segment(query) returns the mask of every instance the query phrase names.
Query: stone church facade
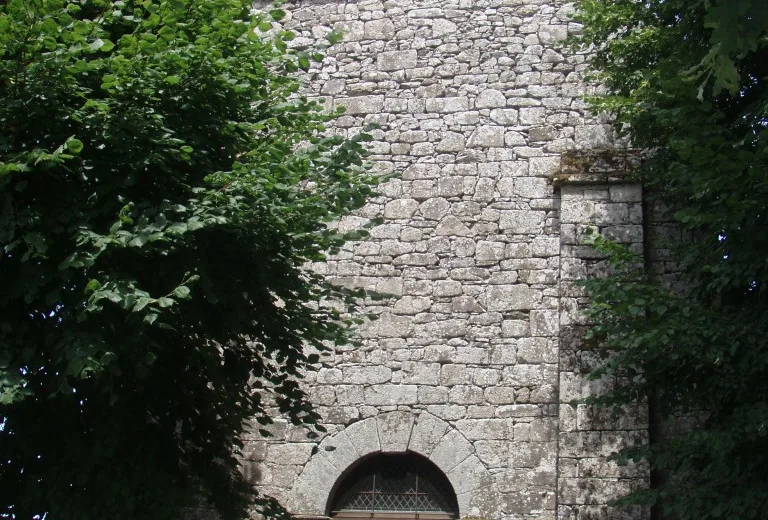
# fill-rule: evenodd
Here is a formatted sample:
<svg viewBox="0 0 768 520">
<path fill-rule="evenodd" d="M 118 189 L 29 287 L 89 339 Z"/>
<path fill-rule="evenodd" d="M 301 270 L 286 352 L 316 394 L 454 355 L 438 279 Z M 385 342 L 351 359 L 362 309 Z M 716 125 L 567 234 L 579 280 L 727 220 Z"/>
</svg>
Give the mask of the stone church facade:
<svg viewBox="0 0 768 520">
<path fill-rule="evenodd" d="M 333 29 L 343 29 L 345 40 L 331 47 L 309 84 L 311 95 L 347 109 L 333 130 L 351 136 L 368 123 L 377 123 L 371 150 L 379 172 L 398 171 L 361 212 L 338 223 L 342 229 L 354 229 L 383 216 L 365 241 L 349 244 L 329 262 L 314 267 L 336 283 L 388 293 L 390 297 L 365 302 L 365 311 L 379 317 L 358 328 L 361 346 L 338 347 L 305 382 L 328 431 L 317 440 L 307 439 L 305 431 L 277 421 L 271 438 L 246 438 L 245 472 L 263 492 L 277 498 L 293 513 L 314 518 L 346 517 L 335 508 L 345 480 L 364 464 L 386 455 L 411 456 L 445 477 L 453 509 L 446 518 L 581 520 L 647 518 L 646 510 L 613 508 L 608 502 L 628 491 L 648 484 L 648 468 L 609 462 L 610 453 L 648 438 L 647 412 L 641 408 L 619 420 L 573 401 L 599 391 L 601 384 L 587 381 L 583 373 L 590 357 L 578 347 L 584 323 L 578 311 L 586 303 L 576 280 L 605 272 L 604 261 L 580 241 L 590 226 L 643 252 L 648 225 L 640 186 L 624 179 L 632 160 L 612 138 L 609 125 L 589 115 L 581 98 L 591 90 L 582 80 L 585 56 L 568 53 L 562 40 L 578 29 L 571 5 L 557 0 L 304 0 L 287 4 L 283 26 L 298 33 L 292 45 L 309 45 Z M 429 513 L 390 508 L 393 518 L 430 518 Z M 376 518 L 373 511 L 352 517 Z"/>
</svg>

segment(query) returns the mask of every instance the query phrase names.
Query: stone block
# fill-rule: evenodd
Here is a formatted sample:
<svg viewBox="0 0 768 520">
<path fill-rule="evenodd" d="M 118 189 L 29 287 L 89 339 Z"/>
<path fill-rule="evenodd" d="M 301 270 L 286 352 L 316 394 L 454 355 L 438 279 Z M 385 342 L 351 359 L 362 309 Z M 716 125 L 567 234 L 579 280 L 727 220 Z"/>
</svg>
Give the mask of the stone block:
<svg viewBox="0 0 768 520">
<path fill-rule="evenodd" d="M 437 38 L 444 37 L 453 34 L 457 32 L 457 25 L 449 20 L 443 19 L 434 19 L 432 26 L 432 37 Z"/>
<path fill-rule="evenodd" d="M 532 336 L 556 336 L 559 331 L 559 319 L 558 312 L 554 310 L 533 310 L 530 314 L 530 332 Z"/>
<path fill-rule="evenodd" d="M 448 131 L 443 133 L 441 141 L 435 146 L 435 151 L 442 153 L 453 152 L 462 152 L 465 148 L 466 140 L 463 134 Z"/>
<path fill-rule="evenodd" d="M 391 40 L 395 35 L 396 30 L 392 21 L 388 18 L 384 18 L 380 19 L 365 22 L 364 27 L 364 35 L 365 39 L 378 40 Z"/>
<path fill-rule="evenodd" d="M 429 198 L 421 204 L 420 211 L 421 214 L 424 218 L 432 220 L 440 220 L 447 215 L 450 208 L 450 203 L 444 198 Z"/>
<path fill-rule="evenodd" d="M 518 124 L 518 111 L 515 109 L 495 109 L 491 111 L 490 116 L 490 120 L 500 125 L 509 126 L 513 126 Z"/>
<path fill-rule="evenodd" d="M 448 428 L 448 423 L 427 412 L 421 412 L 415 420 L 408 444 L 408 449 L 428 457 L 440 441 Z"/>
<path fill-rule="evenodd" d="M 472 379 L 473 384 L 481 387 L 494 386 L 500 381 L 501 377 L 500 371 L 498 369 L 484 368 L 475 368 Z"/>
<path fill-rule="evenodd" d="M 474 443 L 477 456 L 488 468 L 498 468 L 505 467 L 508 463 L 510 443 L 506 441 L 492 440 L 479 440 Z"/>
<path fill-rule="evenodd" d="M 525 285 L 519 284 L 506 286 L 500 285 L 489 286 L 488 291 L 488 311 L 497 311 L 526 310 L 534 308 L 540 296 L 538 292 Z"/>
<path fill-rule="evenodd" d="M 435 229 L 435 234 L 439 236 L 448 236 L 452 237 L 463 236 L 471 236 L 472 234 L 471 230 L 460 220 L 456 217 L 452 215 L 448 215 L 442 219 Z"/>
<path fill-rule="evenodd" d="M 406 337 L 410 335 L 414 326 L 410 317 L 402 316 L 398 316 L 388 313 L 382 315 L 376 320 L 366 322 L 358 327 L 357 334 L 364 338 L 389 338 Z M 403 255 L 394 260 L 402 259 L 413 255 Z M 421 255 L 418 257 L 425 256 L 429 257 L 431 255 Z M 437 260 L 435 256 L 435 261 L 430 263 L 435 263 Z"/>
<path fill-rule="evenodd" d="M 396 71 L 406 69 L 415 68 L 417 64 L 418 55 L 416 50 L 406 50 L 402 51 L 390 51 L 382 52 L 377 55 L 377 68 L 381 71 Z"/>
<path fill-rule="evenodd" d="M 509 463 L 512 468 L 532 468 L 540 466 L 545 461 L 550 461 L 554 459 L 557 451 L 556 442 L 527 442 L 517 444 L 514 449 L 510 449 L 510 458 Z"/>
<path fill-rule="evenodd" d="M 268 447 L 268 460 L 275 461 L 279 461 L 283 464 L 294 464 L 303 465 L 309 460 L 314 443 L 290 443 L 288 444 L 270 444 Z"/>
<path fill-rule="evenodd" d="M 503 126 L 493 126 L 487 125 L 477 127 L 473 133 L 470 136 L 466 144 L 468 148 L 488 148 L 503 147 L 505 142 L 505 134 Z"/>
<path fill-rule="evenodd" d="M 326 486 L 329 490 L 332 485 L 339 477 L 341 472 L 321 456 L 315 456 L 307 465 L 292 489 L 287 505 L 289 510 L 300 513 L 320 515 L 325 514 L 325 508 L 328 496 L 323 492 L 319 494 L 317 487 L 319 482 L 331 483 Z"/>
<path fill-rule="evenodd" d="M 538 364 L 519 364 L 514 366 L 504 368 L 503 373 L 503 380 L 505 385 L 512 386 L 522 386 L 526 387 L 539 386 L 544 384 L 551 383 L 550 377 L 556 377 L 556 368 L 554 364 L 551 370 L 546 368 L 546 365 Z"/>
<path fill-rule="evenodd" d="M 519 124 L 522 125 L 539 126 L 545 123 L 546 110 L 542 107 L 524 107 L 519 109 Z"/>
<path fill-rule="evenodd" d="M 449 402 L 452 403 L 464 405 L 469 404 L 480 404 L 483 400 L 483 389 L 475 386 L 465 385 L 458 385 L 451 388 L 449 395 Z"/>
<path fill-rule="evenodd" d="M 489 485 L 493 480 L 487 469 L 475 455 L 470 455 L 458 464 L 450 471 L 446 473 L 452 484 L 457 495 L 471 492 L 481 487 Z"/>
<path fill-rule="evenodd" d="M 388 382 L 392 376 L 392 370 L 383 366 L 352 366 L 343 368 L 343 380 L 344 384 L 358 385 L 371 384 L 378 384 Z"/>
<path fill-rule="evenodd" d="M 396 302 L 392 310 L 393 314 L 415 315 L 429 310 L 433 303 L 431 298 L 427 297 L 411 296 L 405 296 Z"/>
<path fill-rule="evenodd" d="M 429 385 L 438 385 L 440 377 L 440 365 L 437 363 L 409 362 L 403 362 L 401 373 L 402 373 L 402 383 L 410 384 Z"/>
<path fill-rule="evenodd" d="M 446 364 L 442 365 L 440 377 L 440 384 L 446 386 L 462 385 L 470 382 L 470 375 L 465 364 Z"/>
<path fill-rule="evenodd" d="M 551 197 L 552 188 L 547 179 L 536 177 L 524 177 L 520 178 L 515 178 L 513 191 L 515 196 L 526 198 L 544 198 Z"/>
<path fill-rule="evenodd" d="M 433 286 L 433 294 L 437 297 L 448 297 L 457 296 L 462 294 L 462 285 L 460 282 L 452 280 L 437 280 Z"/>
<path fill-rule="evenodd" d="M 387 219 L 406 219 L 412 217 L 420 207 L 420 205 L 418 201 L 414 199 L 397 199 L 386 203 L 384 210 L 384 217 Z"/>
<path fill-rule="evenodd" d="M 445 319 L 425 324 L 417 328 L 415 332 L 416 337 L 439 338 L 453 338 L 466 336 L 467 326 L 466 320 L 460 319 Z"/>
<path fill-rule="evenodd" d="M 438 442 L 430 455 L 430 460 L 434 463 L 446 474 L 465 460 L 475 451 L 472 445 L 456 430 L 450 429 Z"/>
<path fill-rule="evenodd" d="M 496 264 L 505 258 L 505 250 L 506 244 L 503 242 L 479 241 L 476 246 L 475 259 L 477 265 L 491 265 Z"/>
<path fill-rule="evenodd" d="M 443 113 L 465 112 L 469 109 L 469 100 L 465 97 L 449 97 L 445 98 L 431 98 L 426 100 L 426 112 Z"/>
<path fill-rule="evenodd" d="M 365 404 L 376 406 L 399 405 L 410 405 L 418 403 L 417 394 L 417 385 L 389 385 L 383 384 L 381 385 L 374 385 L 364 388 Z"/>
<path fill-rule="evenodd" d="M 438 184 L 438 194 L 442 197 L 457 197 L 464 194 L 464 178 L 459 176 L 452 176 L 439 179 Z"/>
<path fill-rule="evenodd" d="M 457 429 L 470 441 L 483 440 L 511 440 L 513 436 L 513 423 L 510 419 L 464 419 L 456 422 Z"/>
<path fill-rule="evenodd" d="M 428 266 L 438 264 L 439 258 L 434 253 L 412 253 L 410 254 L 404 254 L 393 259 L 393 264 L 399 266 Z"/>
<path fill-rule="evenodd" d="M 543 233 L 545 212 L 541 211 L 525 210 L 506 210 L 501 212 L 499 225 L 500 229 L 512 234 L 523 234 L 528 235 L 533 234 L 537 235 Z"/>
<path fill-rule="evenodd" d="M 357 461 L 359 457 L 356 449 L 346 433 L 343 431 L 335 435 L 326 437 L 318 447 L 318 452 L 328 460 L 331 464 L 342 472 Z"/>
<path fill-rule="evenodd" d="M 376 114 L 382 112 L 384 101 L 384 96 L 380 95 L 366 95 L 361 96 L 338 99 L 334 102 L 338 105 L 345 107 L 345 113 L 349 115 L 368 114 Z"/>
<path fill-rule="evenodd" d="M 396 453 L 403 452 L 407 450 L 414 422 L 414 416 L 411 412 L 401 411 L 380 414 L 376 419 L 382 452 L 392 452 Z"/>
<path fill-rule="evenodd" d="M 475 101 L 475 108 L 496 108 L 505 106 L 507 101 L 505 96 L 501 91 L 494 89 L 487 89 L 479 93 Z"/>
<path fill-rule="evenodd" d="M 418 401 L 420 405 L 428 404 L 439 404 L 448 402 L 449 388 L 443 387 L 419 386 L 418 391 Z"/>
<path fill-rule="evenodd" d="M 406 168 L 401 179 L 405 180 L 428 179 L 437 179 L 440 174 L 440 168 L 437 164 L 427 163 L 416 163 Z"/>
<path fill-rule="evenodd" d="M 440 404 L 436 405 L 431 405 L 427 407 L 427 411 L 440 418 L 447 421 L 453 421 L 467 417 L 466 416 L 466 407 L 464 406 L 452 404 Z"/>
<path fill-rule="evenodd" d="M 516 392 L 514 388 L 508 387 L 492 387 L 485 389 L 485 401 L 491 404 L 502 405 L 514 403 L 516 400 Z"/>
</svg>

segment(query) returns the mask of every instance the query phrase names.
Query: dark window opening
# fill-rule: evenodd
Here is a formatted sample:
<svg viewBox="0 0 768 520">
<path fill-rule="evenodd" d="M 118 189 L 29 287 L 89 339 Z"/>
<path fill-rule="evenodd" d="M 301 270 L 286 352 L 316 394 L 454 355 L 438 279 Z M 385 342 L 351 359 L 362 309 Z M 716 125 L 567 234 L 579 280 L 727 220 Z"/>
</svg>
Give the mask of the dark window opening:
<svg viewBox="0 0 768 520">
<path fill-rule="evenodd" d="M 392 516 L 391 513 L 416 513 L 409 517 L 458 519 L 458 508 L 455 494 L 450 483 L 443 473 L 428 460 L 415 454 L 380 454 L 366 460 L 345 477 L 338 486 L 331 507 L 331 515 L 341 518 L 383 516 Z M 388 515 L 380 515 L 375 513 L 385 513 Z"/>
</svg>

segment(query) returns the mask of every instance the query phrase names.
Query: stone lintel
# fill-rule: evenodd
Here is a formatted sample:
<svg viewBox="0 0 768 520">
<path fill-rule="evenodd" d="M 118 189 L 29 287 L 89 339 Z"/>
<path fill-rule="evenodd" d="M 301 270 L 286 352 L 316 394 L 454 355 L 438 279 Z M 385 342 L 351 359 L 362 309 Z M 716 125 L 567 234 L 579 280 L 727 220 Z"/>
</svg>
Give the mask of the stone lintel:
<svg viewBox="0 0 768 520">
<path fill-rule="evenodd" d="M 643 158 L 642 151 L 636 149 L 618 150 L 606 150 L 572 151 L 561 154 L 560 169 L 552 176 L 552 183 L 557 188 L 567 185 L 600 185 L 624 183 L 636 181 L 633 177 L 633 173 L 641 163 Z"/>
</svg>

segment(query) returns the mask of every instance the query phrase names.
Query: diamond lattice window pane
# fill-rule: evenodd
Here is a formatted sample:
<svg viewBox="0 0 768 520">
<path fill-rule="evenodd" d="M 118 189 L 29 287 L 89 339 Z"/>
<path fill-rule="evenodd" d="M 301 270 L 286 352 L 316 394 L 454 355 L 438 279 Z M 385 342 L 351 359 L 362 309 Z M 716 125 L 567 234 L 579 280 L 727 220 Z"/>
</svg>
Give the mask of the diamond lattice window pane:
<svg viewBox="0 0 768 520">
<path fill-rule="evenodd" d="M 416 455 L 400 455 L 382 454 L 367 460 L 341 481 L 332 508 L 333 513 L 345 511 L 446 513 L 457 517 L 456 497 L 446 477 L 429 461 Z"/>
</svg>

